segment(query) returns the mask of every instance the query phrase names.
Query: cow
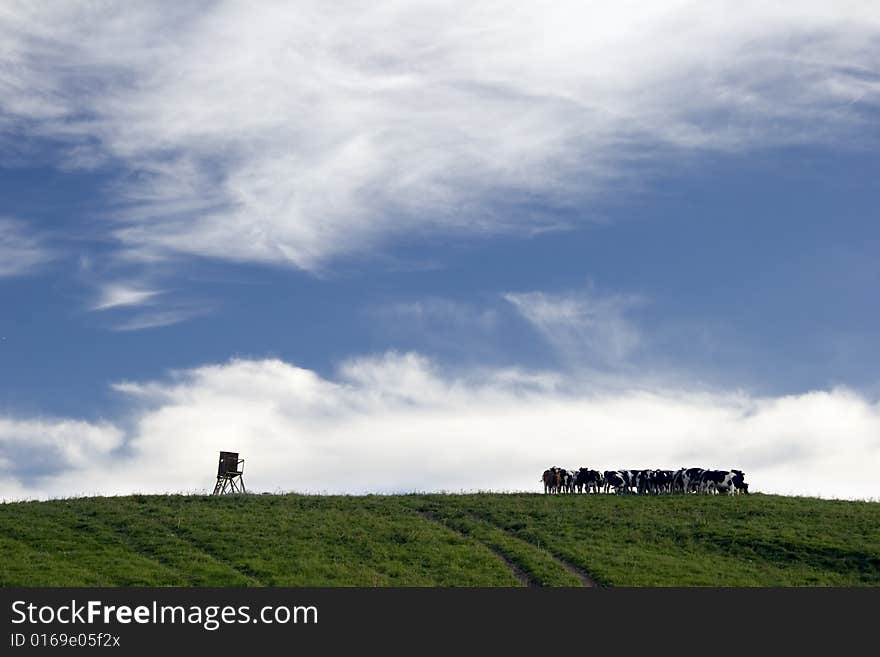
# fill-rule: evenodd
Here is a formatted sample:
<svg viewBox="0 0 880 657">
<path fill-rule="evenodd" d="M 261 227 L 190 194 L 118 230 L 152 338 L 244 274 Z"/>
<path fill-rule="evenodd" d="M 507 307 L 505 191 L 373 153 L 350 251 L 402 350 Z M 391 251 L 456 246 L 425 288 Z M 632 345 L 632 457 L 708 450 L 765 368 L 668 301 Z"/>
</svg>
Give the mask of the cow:
<svg viewBox="0 0 880 657">
<path fill-rule="evenodd" d="M 582 493 L 586 484 L 586 479 L 584 473 L 588 470 L 582 467 L 577 469 L 574 473 L 574 486 L 577 493 Z"/>
<path fill-rule="evenodd" d="M 575 482 L 578 492 L 584 491 L 587 493 L 598 493 L 604 482 L 601 473 L 595 470 L 584 468 L 580 468 L 576 475 Z"/>
<path fill-rule="evenodd" d="M 688 468 L 685 472 L 685 488 L 684 492 L 699 492 L 701 489 L 703 475 L 705 470 L 701 468 Z"/>
<path fill-rule="evenodd" d="M 627 478 L 622 471 L 606 471 L 603 473 L 604 485 L 604 489 L 605 493 L 609 493 L 610 489 L 614 488 L 615 493 L 620 494 L 628 492 Z"/>
<path fill-rule="evenodd" d="M 749 492 L 749 486 L 745 480 L 745 473 L 741 470 L 727 470 L 723 481 L 716 486 L 720 492 L 725 492 L 729 495 L 733 495 L 739 493 L 745 493 L 747 496 Z"/>
<path fill-rule="evenodd" d="M 669 470 L 653 470 L 651 477 L 651 489 L 652 493 L 657 495 L 671 492 L 672 488 L 674 473 Z"/>
<path fill-rule="evenodd" d="M 544 490 L 545 494 L 549 494 L 555 492 L 557 475 L 555 467 L 545 470 L 541 479 L 544 484 Z"/>
<path fill-rule="evenodd" d="M 686 493 L 686 471 L 683 467 L 674 472 L 671 489 L 673 493 Z"/>
<path fill-rule="evenodd" d="M 700 480 L 703 470 L 699 468 L 681 468 L 672 474 L 671 492 L 683 494 L 696 491 L 699 487 Z"/>
<path fill-rule="evenodd" d="M 713 470 L 705 470 L 700 474 L 699 487 L 699 491 L 708 494 L 713 494 L 717 492 L 716 485 L 723 478 L 723 474 L 721 471 Z"/>
<path fill-rule="evenodd" d="M 553 466 L 543 472 L 541 480 L 544 484 L 544 488 L 545 494 L 557 494 L 566 492 L 567 480 L 569 473 L 565 470 L 557 466 Z"/>
<path fill-rule="evenodd" d="M 645 494 L 650 491 L 652 472 L 651 470 L 639 470 L 635 472 L 633 484 L 634 483 L 637 494 Z"/>
<path fill-rule="evenodd" d="M 748 494 L 748 483 L 745 482 L 744 477 L 744 472 L 739 470 L 731 470 L 731 483 L 733 484 L 735 493 L 739 493 Z"/>
<path fill-rule="evenodd" d="M 740 471 L 708 470 L 703 473 L 701 480 L 701 487 L 702 491 L 708 494 L 724 494 L 733 495 L 739 490 L 747 493 L 747 485 L 744 480 L 744 473 Z"/>
<path fill-rule="evenodd" d="M 562 477 L 562 488 L 563 492 L 569 493 L 573 493 L 575 488 L 575 471 L 562 469 L 560 473 Z"/>
</svg>

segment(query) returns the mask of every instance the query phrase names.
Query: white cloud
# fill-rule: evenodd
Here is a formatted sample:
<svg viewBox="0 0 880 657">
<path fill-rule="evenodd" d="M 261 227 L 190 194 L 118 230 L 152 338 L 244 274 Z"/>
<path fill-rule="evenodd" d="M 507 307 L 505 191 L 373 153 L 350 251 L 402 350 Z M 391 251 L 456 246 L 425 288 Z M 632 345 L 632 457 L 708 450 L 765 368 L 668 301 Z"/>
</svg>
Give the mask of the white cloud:
<svg viewBox="0 0 880 657">
<path fill-rule="evenodd" d="M 142 282 L 116 282 L 99 284 L 98 299 L 90 306 L 90 310 L 101 312 L 112 311 L 112 323 L 107 327 L 115 331 L 137 331 L 165 327 L 194 319 L 210 312 L 213 308 L 209 302 L 191 299 L 168 297 L 168 291 L 151 288 Z"/>
<path fill-rule="evenodd" d="M 508 293 L 503 296 L 566 360 L 580 366 L 620 366 L 637 349 L 641 341 L 640 333 L 634 324 L 625 315 L 626 311 L 639 304 L 640 298 L 620 295 L 600 296 L 588 291 L 553 294 L 542 292 Z"/>
<path fill-rule="evenodd" d="M 407 344 L 418 345 L 421 350 L 466 355 L 469 359 L 478 351 L 484 360 L 497 346 L 497 333 L 499 326 L 499 314 L 495 308 L 449 299 L 428 297 L 417 301 L 408 301 L 373 305 L 367 310 L 366 315 L 375 334 L 382 340 L 399 347 Z"/>
<path fill-rule="evenodd" d="M 54 476 L 61 472 L 66 476 L 89 469 L 121 445 L 123 433 L 117 428 L 105 423 L 92 423 L 69 419 L 43 418 L 23 420 L 0 415 L 0 497 L 14 495 L 16 489 L 25 489 L 41 478 Z"/>
<path fill-rule="evenodd" d="M 0 55 L 7 64 L 0 72 L 0 132 L 61 139 L 69 143 L 68 164 L 91 167 L 102 160 L 118 162 L 132 173 L 119 183 L 115 233 L 127 258 L 150 259 L 177 252 L 318 269 L 331 256 L 367 250 L 398 235 L 421 236 L 438 231 L 486 233 L 535 229 L 557 220 L 516 209 L 520 200 L 563 206 L 579 203 L 665 151 L 744 150 L 788 143 L 839 140 L 864 123 L 863 109 L 875 108 L 880 94 L 880 15 L 874 2 L 666 2 L 662 3 L 408 2 L 371 2 L 367 8 L 323 2 L 263 2 L 258 12 L 243 2 L 118 5 L 98 3 L 5 3 L 0 16 Z"/>
<path fill-rule="evenodd" d="M 43 475 L 35 481 L 15 474 L 15 457 L 0 484 L 0 496 L 205 490 L 211 486 L 218 450 L 238 450 L 246 460 L 246 481 L 252 489 L 341 492 L 504 489 L 537 491 L 539 473 L 550 464 L 606 468 L 703 466 L 744 468 L 754 490 L 845 497 L 880 497 L 876 473 L 880 464 L 880 406 L 842 388 L 780 398 L 755 398 L 741 393 L 711 394 L 684 390 L 611 392 L 585 391 L 570 381 L 492 371 L 454 377 L 419 355 L 388 354 L 346 362 L 335 381 L 278 360 L 240 360 L 178 372 L 165 381 L 118 383 L 116 390 L 131 400 L 133 410 L 124 451 L 111 451 L 120 441 L 115 430 L 77 424 L 91 436 L 89 459 L 68 457 L 80 470 Z M 50 425 L 26 432 L 38 450 L 55 431 Z"/>
<path fill-rule="evenodd" d="M 211 312 L 211 306 L 204 303 L 200 304 L 192 303 L 188 305 L 181 305 L 171 308 L 137 313 L 133 316 L 117 323 L 112 326 L 112 330 L 119 331 L 135 331 L 165 327 L 191 320 Z"/>
<path fill-rule="evenodd" d="M 54 257 L 50 249 L 45 245 L 43 240 L 29 231 L 23 222 L 0 216 L 0 278 L 30 273 L 35 269 L 49 261 Z"/>
<path fill-rule="evenodd" d="M 102 286 L 99 299 L 91 308 L 96 311 L 107 310 L 113 308 L 142 305 L 149 302 L 162 292 L 161 291 L 148 289 L 139 286 L 122 283 L 113 283 Z"/>
<path fill-rule="evenodd" d="M 416 301 L 393 303 L 374 309 L 373 313 L 388 321 L 405 323 L 421 331 L 442 331 L 447 334 L 449 331 L 490 332 L 497 327 L 497 314 L 492 308 L 482 308 L 470 303 L 441 298 L 426 298 Z"/>
</svg>

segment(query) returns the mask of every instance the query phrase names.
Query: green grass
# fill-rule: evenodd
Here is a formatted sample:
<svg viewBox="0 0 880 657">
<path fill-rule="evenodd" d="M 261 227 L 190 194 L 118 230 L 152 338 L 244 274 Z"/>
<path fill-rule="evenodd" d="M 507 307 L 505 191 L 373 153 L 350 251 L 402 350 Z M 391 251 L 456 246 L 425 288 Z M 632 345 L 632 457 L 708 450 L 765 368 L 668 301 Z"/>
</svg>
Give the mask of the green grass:
<svg viewBox="0 0 880 657">
<path fill-rule="evenodd" d="M 549 496 L 529 494 L 479 494 L 469 495 L 333 496 L 255 495 L 214 498 L 202 496 L 140 496 L 0 504 L 0 586 L 60 586 L 579 586 L 585 573 L 600 584 L 614 586 L 727 586 L 880 585 L 880 504 L 768 496 Z"/>
</svg>

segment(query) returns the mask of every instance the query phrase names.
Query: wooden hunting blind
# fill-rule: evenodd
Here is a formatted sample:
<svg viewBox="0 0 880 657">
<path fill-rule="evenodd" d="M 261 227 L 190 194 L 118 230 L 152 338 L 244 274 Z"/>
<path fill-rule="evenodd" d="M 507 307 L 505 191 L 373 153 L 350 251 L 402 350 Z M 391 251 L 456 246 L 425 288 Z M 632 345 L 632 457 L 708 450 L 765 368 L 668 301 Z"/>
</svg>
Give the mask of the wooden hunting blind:
<svg viewBox="0 0 880 657">
<path fill-rule="evenodd" d="M 230 493 L 246 493 L 243 481 L 243 467 L 244 459 L 240 459 L 237 452 L 220 451 L 217 475 L 217 480 L 212 495 L 220 495 Z"/>
</svg>

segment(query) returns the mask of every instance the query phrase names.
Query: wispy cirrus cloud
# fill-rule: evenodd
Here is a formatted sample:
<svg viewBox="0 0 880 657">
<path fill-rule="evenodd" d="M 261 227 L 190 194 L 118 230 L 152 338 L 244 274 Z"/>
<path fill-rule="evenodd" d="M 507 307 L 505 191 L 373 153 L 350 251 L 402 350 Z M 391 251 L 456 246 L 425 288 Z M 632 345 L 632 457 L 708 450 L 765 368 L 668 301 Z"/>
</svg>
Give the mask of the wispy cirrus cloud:
<svg viewBox="0 0 880 657">
<path fill-rule="evenodd" d="M 182 323 L 210 313 L 215 308 L 210 301 L 197 299 L 178 293 L 172 289 L 159 289 L 145 280 L 129 279 L 122 279 L 96 284 L 97 290 L 96 298 L 88 307 L 89 311 L 101 313 L 105 327 L 114 331 L 129 332 L 166 327 Z M 87 259 L 79 266 L 87 281 L 94 275 L 91 264 Z"/>
<path fill-rule="evenodd" d="M 0 216 L 0 278 L 20 275 L 30 273 L 52 260 L 56 255 L 46 244 L 44 239 L 30 230 L 27 224 L 21 221 L 6 217 Z"/>
<path fill-rule="evenodd" d="M 497 312 L 492 308 L 480 307 L 475 304 L 437 297 L 428 297 L 418 300 L 397 302 L 383 305 L 373 310 L 374 314 L 384 317 L 391 321 L 400 321 L 412 324 L 420 330 L 433 330 L 437 327 L 444 331 L 454 327 L 470 331 L 491 331 L 496 327 L 498 319 Z"/>
<path fill-rule="evenodd" d="M 91 309 L 97 311 L 107 310 L 113 308 L 137 306 L 152 302 L 162 291 L 126 283 L 110 283 L 102 286 L 98 300 L 94 304 Z"/>
<path fill-rule="evenodd" d="M 143 312 L 138 313 L 124 320 L 115 323 L 111 328 L 115 331 L 126 332 L 160 328 L 170 326 L 191 320 L 207 314 L 212 310 L 208 304 L 194 304 Z"/>
<path fill-rule="evenodd" d="M 0 73 L 0 133 L 48 138 L 66 144 L 66 162 L 91 168 L 104 160 L 127 170 L 113 191 L 116 208 L 111 230 L 126 257 L 145 262 L 179 253 L 317 269 L 335 255 L 367 252 L 399 236 L 422 237 L 439 231 L 462 234 L 529 233 L 558 223 L 551 209 L 579 205 L 640 169 L 658 164 L 660 154 L 741 151 L 783 144 L 845 140 L 865 124 L 880 99 L 880 19 L 874 2 L 690 3 L 477 2 L 414 3 L 390 0 L 361 9 L 320 2 L 268 2 L 257 13 L 244 3 L 139 4 L 137 8 L 91 3 L 6 3 L 0 21 L 5 66 Z M 549 210 L 534 211 L 536 198 Z"/>
<path fill-rule="evenodd" d="M 621 295 L 599 295 L 590 290 L 550 293 L 538 291 L 521 293 L 508 293 L 503 296 L 535 330 L 556 349 L 565 360 L 579 366 L 622 366 L 642 343 L 642 335 L 635 323 L 627 317 L 627 311 L 645 302 L 640 297 Z"/>
<path fill-rule="evenodd" d="M 499 312 L 491 306 L 440 297 L 426 297 L 421 299 L 375 304 L 368 309 L 367 316 L 375 333 L 397 347 L 410 343 L 418 343 L 422 349 L 437 350 L 447 353 L 472 353 L 476 350 L 484 356 L 490 351 L 499 327 Z"/>
</svg>

